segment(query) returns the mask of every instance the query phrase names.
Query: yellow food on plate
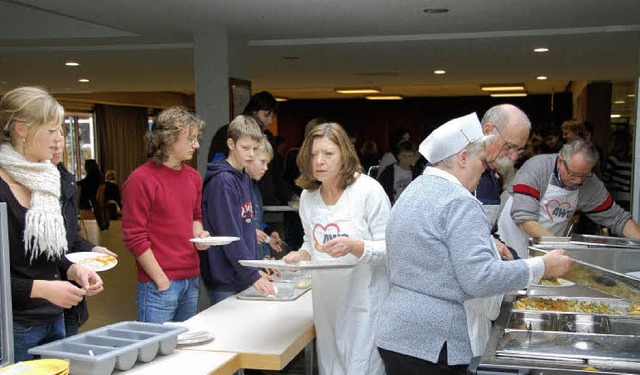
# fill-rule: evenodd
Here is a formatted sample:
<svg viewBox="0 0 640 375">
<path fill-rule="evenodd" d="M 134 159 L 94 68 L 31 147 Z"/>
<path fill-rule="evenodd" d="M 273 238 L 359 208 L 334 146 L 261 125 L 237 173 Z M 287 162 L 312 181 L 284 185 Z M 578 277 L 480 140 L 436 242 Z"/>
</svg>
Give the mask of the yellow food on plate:
<svg viewBox="0 0 640 375">
<path fill-rule="evenodd" d="M 560 281 L 556 278 L 553 278 L 545 279 L 544 278 L 540 280 L 538 284 L 540 285 L 547 286 L 557 286 L 561 285 Z"/>
<path fill-rule="evenodd" d="M 582 369 L 585 371 L 599 371 L 598 368 L 592 366 L 589 366 Z"/>
<path fill-rule="evenodd" d="M 304 289 L 309 287 L 310 285 L 310 283 L 306 281 L 300 281 L 296 283 L 296 288 L 300 289 Z"/>
</svg>

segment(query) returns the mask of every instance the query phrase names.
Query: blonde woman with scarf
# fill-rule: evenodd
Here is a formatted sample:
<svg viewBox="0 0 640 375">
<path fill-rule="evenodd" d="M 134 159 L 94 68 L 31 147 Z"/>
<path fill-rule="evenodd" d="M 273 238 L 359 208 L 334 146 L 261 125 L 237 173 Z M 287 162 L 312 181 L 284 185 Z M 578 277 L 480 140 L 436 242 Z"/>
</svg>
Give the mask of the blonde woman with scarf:
<svg viewBox="0 0 640 375">
<path fill-rule="evenodd" d="M 103 291 L 102 280 L 96 273 L 72 263 L 64 256 L 68 249 L 64 220 L 77 220 L 76 217 L 63 217 L 60 202 L 60 172 L 51 162 L 56 145 L 61 140 L 64 111 L 60 104 L 44 90 L 30 86 L 11 90 L 0 99 L 0 125 L 2 129 L 0 136 L 0 202 L 6 203 L 8 213 L 11 285 L 13 314 L 14 353 L 16 362 L 32 358 L 27 352 L 29 348 L 65 337 L 63 309 L 77 305 L 85 296 L 91 296 Z M 64 279 L 75 281 L 80 287 L 76 286 Z"/>
</svg>

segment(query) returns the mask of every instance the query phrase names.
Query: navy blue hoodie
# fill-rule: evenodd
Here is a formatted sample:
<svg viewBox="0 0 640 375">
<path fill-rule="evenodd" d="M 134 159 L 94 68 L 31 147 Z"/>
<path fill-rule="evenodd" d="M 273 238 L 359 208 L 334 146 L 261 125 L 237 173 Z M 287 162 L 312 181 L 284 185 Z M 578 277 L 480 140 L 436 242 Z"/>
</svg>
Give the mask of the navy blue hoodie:
<svg viewBox="0 0 640 375">
<path fill-rule="evenodd" d="M 257 268 L 240 266 L 238 260 L 251 260 L 260 259 L 256 246 L 257 242 L 252 201 L 252 182 L 250 176 L 244 171 L 238 171 L 225 160 L 219 160 L 208 165 L 203 187 L 202 210 L 204 228 L 213 236 L 232 236 L 242 238 L 227 245 L 212 247 L 205 251 L 199 251 L 201 272 L 205 285 L 212 290 L 237 292 L 247 288 L 260 278 Z"/>
</svg>

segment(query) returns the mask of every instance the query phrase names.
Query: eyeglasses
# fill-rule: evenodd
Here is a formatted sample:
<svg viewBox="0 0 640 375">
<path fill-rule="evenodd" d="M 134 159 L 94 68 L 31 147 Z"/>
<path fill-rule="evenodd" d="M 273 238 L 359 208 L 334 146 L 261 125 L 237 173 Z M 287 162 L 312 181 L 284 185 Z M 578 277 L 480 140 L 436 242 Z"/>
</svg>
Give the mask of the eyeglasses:
<svg viewBox="0 0 640 375">
<path fill-rule="evenodd" d="M 506 140 L 506 138 L 502 136 L 501 132 L 497 126 L 494 126 L 499 135 L 504 141 L 503 145 L 500 151 L 501 152 L 506 146 L 507 150 L 507 154 L 513 151 L 519 156 L 521 156 L 525 151 L 525 147 L 520 147 Z"/>
<path fill-rule="evenodd" d="M 573 180 L 580 179 L 585 179 L 590 177 L 594 174 L 591 171 L 587 174 L 578 174 L 571 172 L 567 163 L 563 158 L 562 160 L 563 164 L 568 175 L 569 179 Z"/>
<path fill-rule="evenodd" d="M 200 141 L 200 138 L 196 136 L 191 136 L 187 138 L 188 143 L 192 144 L 201 142 Z"/>
</svg>

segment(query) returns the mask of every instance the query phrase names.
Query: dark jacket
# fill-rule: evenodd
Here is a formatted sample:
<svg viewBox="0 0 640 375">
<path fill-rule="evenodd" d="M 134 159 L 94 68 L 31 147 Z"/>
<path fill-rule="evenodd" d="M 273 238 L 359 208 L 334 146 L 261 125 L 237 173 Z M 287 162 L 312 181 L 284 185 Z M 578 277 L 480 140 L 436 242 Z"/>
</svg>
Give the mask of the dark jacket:
<svg viewBox="0 0 640 375">
<path fill-rule="evenodd" d="M 378 182 L 380 183 L 387 194 L 392 205 L 395 203 L 394 176 L 394 166 L 398 164 L 395 163 L 388 166 L 382 171 L 378 177 Z M 416 168 L 412 166 L 412 181 L 418 177 L 422 173 Z"/>
<path fill-rule="evenodd" d="M 201 272 L 203 280 L 208 288 L 218 291 L 240 291 L 250 286 L 261 277 L 256 269 L 239 265 L 239 260 L 253 260 L 260 259 L 256 245 L 257 241 L 256 236 L 252 198 L 252 181 L 249 175 L 244 171 L 238 171 L 225 160 L 209 163 L 204 182 L 203 191 L 202 208 L 204 228 L 213 236 L 228 236 L 237 237 L 241 239 L 226 245 L 213 247 L 206 251 L 199 251 Z"/>
<path fill-rule="evenodd" d="M 227 139 L 228 123 L 217 130 L 214 136 L 210 145 L 207 157 L 207 162 L 210 163 L 212 162 L 215 156 L 216 161 L 227 157 L 228 153 Z"/>
<path fill-rule="evenodd" d="M 0 178 L 0 202 L 6 202 L 7 206 L 10 261 L 11 291 L 13 310 L 13 321 L 27 324 L 46 324 L 55 320 L 63 313 L 63 309 L 44 299 L 30 297 L 34 280 L 61 280 L 72 263 L 65 257 L 55 260 L 49 260 L 44 256 L 40 256 L 31 262 L 25 254 L 23 237 L 25 223 L 26 209 L 16 199 L 6 182 Z M 68 212 L 63 212 L 65 222 L 74 218 L 67 216 Z"/>
<path fill-rule="evenodd" d="M 61 163 L 56 166 L 60 172 L 61 180 L 61 202 L 63 215 L 65 219 L 66 236 L 69 247 L 68 253 L 79 252 L 90 252 L 95 245 L 79 235 L 78 222 L 77 192 L 75 176 L 66 170 L 66 169 Z M 79 326 L 87 322 L 89 315 L 85 298 L 79 304 L 71 308 L 65 310 L 65 319 L 74 319 Z"/>
</svg>

